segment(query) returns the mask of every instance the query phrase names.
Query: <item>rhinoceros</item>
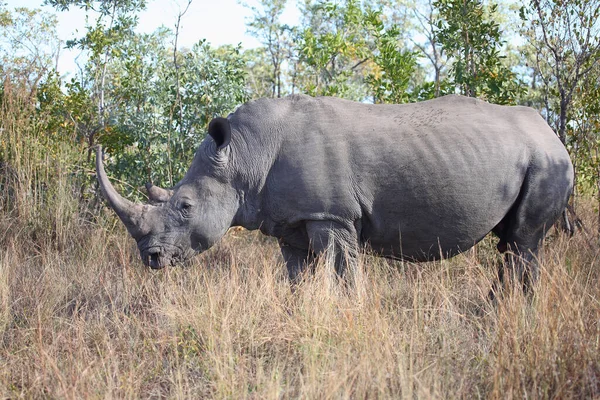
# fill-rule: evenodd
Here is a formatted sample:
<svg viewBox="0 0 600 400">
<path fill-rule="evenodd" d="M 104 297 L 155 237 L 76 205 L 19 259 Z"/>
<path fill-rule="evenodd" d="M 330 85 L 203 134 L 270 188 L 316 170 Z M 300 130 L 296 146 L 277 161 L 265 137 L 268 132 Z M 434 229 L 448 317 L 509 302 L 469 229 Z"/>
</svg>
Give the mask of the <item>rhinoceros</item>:
<svg viewBox="0 0 600 400">
<path fill-rule="evenodd" d="M 396 105 L 365 104 L 335 98 L 295 95 L 280 99 L 260 99 L 244 104 L 226 118 L 214 118 L 208 126 L 208 134 L 197 150 L 189 170 L 180 182 L 170 190 L 148 185 L 150 204 L 134 204 L 117 193 L 105 175 L 100 148 L 97 154 L 97 174 L 103 195 L 137 242 L 143 262 L 156 270 L 211 248 L 234 225 L 276 237 L 292 281 L 325 250 L 332 252 L 336 271 L 342 276 L 362 246 L 368 246 L 373 253 L 385 257 L 419 262 L 454 256 L 470 248 L 492 231 L 499 237 L 498 250 L 524 261 L 515 263 L 519 278 L 533 280 L 537 278 L 536 254 L 546 232 L 565 208 L 573 186 L 573 167 L 566 149 L 553 131 L 536 111 L 528 107 L 494 105 L 476 99 L 453 95 L 419 103 Z"/>
</svg>

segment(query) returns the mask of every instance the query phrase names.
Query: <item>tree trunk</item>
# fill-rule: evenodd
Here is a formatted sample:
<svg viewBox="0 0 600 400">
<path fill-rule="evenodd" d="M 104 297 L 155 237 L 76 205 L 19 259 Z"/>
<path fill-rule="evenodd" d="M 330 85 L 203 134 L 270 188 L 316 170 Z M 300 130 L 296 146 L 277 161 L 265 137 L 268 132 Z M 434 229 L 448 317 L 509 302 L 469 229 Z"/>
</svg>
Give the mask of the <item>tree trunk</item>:
<svg viewBox="0 0 600 400">
<path fill-rule="evenodd" d="M 441 75 L 440 71 L 440 67 L 437 65 L 435 65 L 435 93 L 434 95 L 436 98 L 440 97 L 440 75 Z"/>
<path fill-rule="evenodd" d="M 560 105 L 559 130 L 558 135 L 562 143 L 566 146 L 567 122 L 567 114 L 569 103 L 569 101 L 563 88 L 561 88 L 560 91 L 561 98 Z M 561 230 L 566 233 L 570 236 L 573 236 L 575 230 L 573 225 L 569 222 L 567 209 L 565 209 L 561 217 L 560 226 Z"/>
<path fill-rule="evenodd" d="M 567 112 L 569 103 L 565 96 L 564 90 L 561 90 L 560 114 L 559 121 L 559 130 L 558 134 L 560 139 L 563 144 L 566 144 L 566 134 Z"/>
</svg>

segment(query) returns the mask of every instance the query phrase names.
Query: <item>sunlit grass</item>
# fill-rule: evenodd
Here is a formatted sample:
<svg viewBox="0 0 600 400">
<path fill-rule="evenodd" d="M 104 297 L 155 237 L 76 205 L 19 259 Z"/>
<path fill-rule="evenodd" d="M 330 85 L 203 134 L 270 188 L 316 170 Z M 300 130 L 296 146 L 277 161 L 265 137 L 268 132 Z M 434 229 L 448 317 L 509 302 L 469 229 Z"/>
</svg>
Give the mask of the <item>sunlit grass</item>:
<svg viewBox="0 0 600 400">
<path fill-rule="evenodd" d="M 571 239 L 552 231 L 545 243 L 541 260 L 541 279 L 530 298 L 510 289 L 493 305 L 487 298 L 499 260 L 493 238 L 486 238 L 479 246 L 456 258 L 428 264 L 394 263 L 364 254 L 360 258 L 361 277 L 350 293 L 338 285 L 329 265 L 320 262 L 315 272 L 291 290 L 276 243 L 255 232 L 231 231 L 218 246 L 195 258 L 190 267 L 152 271 L 141 266 L 136 246 L 111 211 L 84 203 L 59 155 L 35 149 L 44 137 L 40 127 L 29 127 L 27 115 L 15 114 L 17 108 L 0 110 L 2 121 L 13 121 L 0 142 L 1 155 L 7 160 L 0 171 L 0 398 L 316 398 L 600 398 L 600 253 L 596 239 L 581 232 Z M 582 205 L 578 208 L 589 232 L 597 232 L 592 206 Z"/>
<path fill-rule="evenodd" d="M 360 261 L 364 272 L 360 290 L 348 294 L 337 285 L 326 265 L 320 263 L 315 274 L 291 290 L 275 243 L 253 232 L 232 232 L 217 247 L 195 259 L 192 266 L 153 272 L 141 266 L 134 243 L 120 227 L 87 226 L 69 231 L 72 244 L 64 249 L 35 243 L 26 235 L 12 235 L 18 224 L 4 216 L 0 228 L 4 233 L 0 263 L 0 397 L 151 397 L 277 398 L 281 397 L 332 398 L 581 397 L 600 396 L 600 288 L 598 282 L 597 250 L 588 246 L 582 234 L 570 239 L 558 236 L 549 239 L 543 255 L 541 281 L 531 299 L 516 291 L 493 304 L 486 300 L 497 258 L 490 239 L 466 254 L 450 260 L 422 265 L 394 263 L 365 255 Z"/>
</svg>

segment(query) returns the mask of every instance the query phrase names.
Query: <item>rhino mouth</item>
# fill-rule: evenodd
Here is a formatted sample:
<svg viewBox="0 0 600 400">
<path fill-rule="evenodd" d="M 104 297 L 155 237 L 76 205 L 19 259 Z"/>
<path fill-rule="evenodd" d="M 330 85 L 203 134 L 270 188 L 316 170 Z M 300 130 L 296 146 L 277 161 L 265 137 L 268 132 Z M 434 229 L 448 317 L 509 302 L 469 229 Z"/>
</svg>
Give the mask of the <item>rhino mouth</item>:
<svg viewBox="0 0 600 400">
<path fill-rule="evenodd" d="M 160 253 L 153 253 L 149 255 L 149 257 L 147 263 L 148 266 L 153 269 L 161 269 L 168 265 L 172 265 L 172 261 L 166 257 L 161 255 Z"/>
<path fill-rule="evenodd" d="M 166 252 L 163 248 L 157 247 L 152 247 L 142 251 L 142 260 L 144 264 L 152 269 L 158 270 L 163 268 L 167 266 L 171 266 L 176 264 L 180 257 L 177 253 Z"/>
<path fill-rule="evenodd" d="M 144 264 L 152 269 L 158 270 L 170 266 L 174 266 L 179 264 L 183 264 L 186 260 L 190 258 L 190 254 L 180 249 L 174 249 L 168 250 L 162 247 L 150 247 L 141 251 L 141 257 Z"/>
</svg>

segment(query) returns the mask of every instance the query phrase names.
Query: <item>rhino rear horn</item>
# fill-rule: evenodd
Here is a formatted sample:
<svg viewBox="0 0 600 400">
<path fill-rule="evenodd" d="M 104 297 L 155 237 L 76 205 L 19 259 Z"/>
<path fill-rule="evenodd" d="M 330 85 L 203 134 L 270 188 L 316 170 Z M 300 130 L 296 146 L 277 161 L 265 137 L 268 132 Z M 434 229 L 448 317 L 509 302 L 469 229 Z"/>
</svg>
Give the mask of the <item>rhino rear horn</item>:
<svg viewBox="0 0 600 400">
<path fill-rule="evenodd" d="M 231 129 L 229 121 L 225 118 L 219 117 L 213 119 L 209 124 L 208 130 L 208 134 L 212 137 L 215 142 L 217 146 L 217 151 L 219 151 L 226 147 L 230 143 L 231 137 Z"/>
<path fill-rule="evenodd" d="M 112 209 L 114 210 L 124 224 L 131 235 L 136 239 L 147 234 L 147 229 L 143 219 L 144 211 L 144 207 L 152 207 L 134 203 L 120 196 L 108 179 L 103 166 L 103 154 L 101 146 L 98 146 L 96 152 L 96 165 L 97 177 L 102 193 Z"/>
<path fill-rule="evenodd" d="M 173 193 L 171 190 L 164 189 L 160 187 L 153 185 L 150 181 L 145 185 L 148 195 L 150 201 L 156 203 L 163 203 L 169 200 Z"/>
</svg>

